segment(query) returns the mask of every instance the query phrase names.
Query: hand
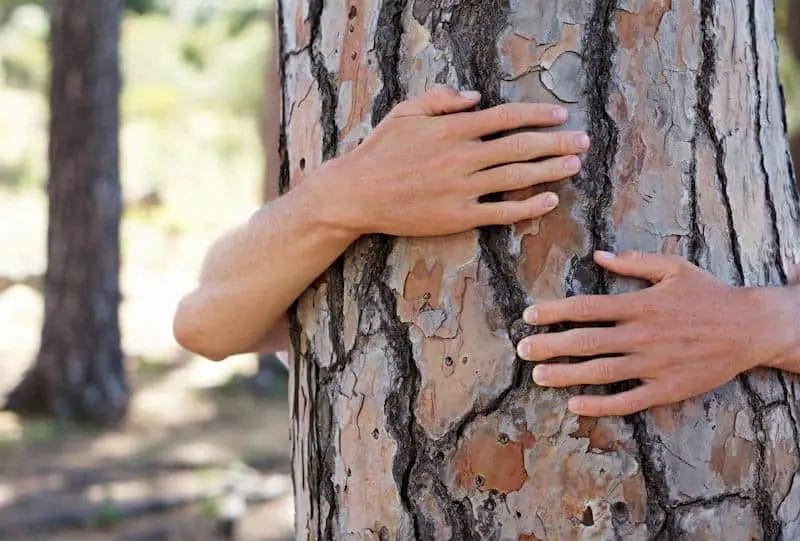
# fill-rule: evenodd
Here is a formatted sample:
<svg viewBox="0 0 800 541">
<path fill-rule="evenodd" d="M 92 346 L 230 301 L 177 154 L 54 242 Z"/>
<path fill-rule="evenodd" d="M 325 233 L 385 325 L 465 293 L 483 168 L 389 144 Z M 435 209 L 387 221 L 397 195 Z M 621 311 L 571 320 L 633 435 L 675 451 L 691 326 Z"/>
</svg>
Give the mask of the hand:
<svg viewBox="0 0 800 541">
<path fill-rule="evenodd" d="M 345 228 L 355 234 L 382 233 L 400 236 L 434 236 L 455 233 L 490 224 L 508 224 L 539 217 L 553 210 L 558 204 L 557 194 L 546 192 L 522 201 L 478 202 L 478 198 L 487 194 L 512 191 L 569 177 L 579 173 L 581 162 L 576 155 L 589 149 L 589 137 L 583 132 L 546 133 L 524 132 L 484 141 L 482 137 L 506 131 L 529 127 L 558 126 L 567 119 L 567 111 L 560 107 L 541 104 L 508 104 L 472 113 L 480 98 L 477 92 L 460 92 L 444 87 L 436 87 L 421 97 L 397 105 L 384 121 L 352 152 L 323 166 L 324 174 L 310 178 L 308 182 L 319 189 L 313 212 L 328 213 L 327 223 Z"/>
<path fill-rule="evenodd" d="M 798 341 L 797 315 L 791 316 L 796 300 L 781 288 L 746 289 L 730 287 L 679 257 L 631 252 L 617 256 L 599 251 L 595 256 L 596 263 L 612 272 L 646 280 L 656 285 L 640 291 L 612 296 L 584 296 L 540 303 L 527 309 L 523 317 L 530 325 L 547 325 L 563 322 L 614 322 L 615 327 L 581 328 L 558 333 L 536 335 L 520 341 L 518 352 L 523 359 L 541 362 L 561 357 L 599 357 L 576 364 L 538 364 L 533 371 L 536 384 L 551 387 L 609 384 L 629 380 L 641 380 L 641 385 L 625 392 L 603 396 L 576 396 L 567 405 L 574 414 L 587 416 L 628 415 L 654 406 L 674 403 L 702 394 L 726 383 L 742 372 L 759 365 L 780 367 Z"/>
</svg>

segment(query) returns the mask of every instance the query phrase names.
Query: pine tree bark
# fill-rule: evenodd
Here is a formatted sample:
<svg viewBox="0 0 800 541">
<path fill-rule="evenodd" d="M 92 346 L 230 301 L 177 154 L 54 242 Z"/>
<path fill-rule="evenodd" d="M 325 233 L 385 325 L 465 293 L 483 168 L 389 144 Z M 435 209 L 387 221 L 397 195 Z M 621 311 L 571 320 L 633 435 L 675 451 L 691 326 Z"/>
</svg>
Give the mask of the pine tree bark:
<svg viewBox="0 0 800 541">
<path fill-rule="evenodd" d="M 482 91 L 484 107 L 507 101 L 547 101 L 570 108 L 570 128 L 589 129 L 594 143 L 581 174 L 559 189 L 563 206 L 544 220 L 432 239 L 361 238 L 298 302 L 292 316 L 292 438 L 298 538 L 459 539 L 800 539 L 800 449 L 798 439 L 800 379 L 772 370 L 756 370 L 702 397 L 626 418 L 579 419 L 566 410 L 567 398 L 580 390 L 539 389 L 531 382 L 531 366 L 516 359 L 514 345 L 525 334 L 549 330 L 527 328 L 520 319 L 524 306 L 536 300 L 581 293 L 619 293 L 642 285 L 604 274 L 590 260 L 593 249 L 637 249 L 681 254 L 734 285 L 782 284 L 800 279 L 800 202 L 789 156 L 778 78 L 772 0 L 742 1 L 480 0 L 282 1 L 280 5 L 284 101 L 281 186 L 288 190 L 323 161 L 353 148 L 399 99 L 417 95 L 436 82 Z"/>
<path fill-rule="evenodd" d="M 6 408 L 25 413 L 53 413 L 61 417 L 105 423 L 115 422 L 123 418 L 128 398 L 118 322 L 119 288 L 119 226 L 121 210 L 118 139 L 120 79 L 118 49 L 123 2 L 119 0 L 92 2 L 81 0 L 56 0 L 52 7 L 51 42 L 52 71 L 50 94 L 49 202 L 48 263 L 45 279 L 45 317 L 39 354 L 33 367 L 9 398 Z"/>
</svg>

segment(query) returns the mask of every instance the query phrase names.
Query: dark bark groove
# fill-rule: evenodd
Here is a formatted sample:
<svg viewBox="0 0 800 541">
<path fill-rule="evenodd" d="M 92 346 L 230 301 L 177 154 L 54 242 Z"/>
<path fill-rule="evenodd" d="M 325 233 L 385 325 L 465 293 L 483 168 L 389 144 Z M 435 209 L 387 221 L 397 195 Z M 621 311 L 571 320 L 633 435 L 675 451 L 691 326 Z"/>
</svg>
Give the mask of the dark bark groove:
<svg viewBox="0 0 800 541">
<path fill-rule="evenodd" d="M 526 2 L 461 0 L 387 0 L 336 7 L 322 0 L 303 2 L 280 2 L 283 63 L 293 71 L 283 77 L 282 188 L 303 180 L 292 155 L 331 158 L 351 147 L 399 101 L 437 82 L 482 92 L 481 109 L 515 99 L 556 101 L 570 108 L 572 128 L 587 129 L 593 142 L 580 175 L 560 188 L 564 209 L 534 224 L 487 228 L 444 239 L 397 239 L 379 235 L 359 240 L 301 299 L 291 317 L 293 358 L 292 439 L 299 537 L 325 539 L 358 536 L 382 539 L 673 539 L 712 535 L 776 539 L 795 531 L 779 501 L 790 497 L 786 471 L 800 463 L 796 408 L 791 407 L 798 384 L 786 376 L 768 373 L 742 377 L 712 394 L 662 411 L 599 421 L 573 417 L 563 404 L 581 389 L 551 390 L 533 385 L 530 366 L 511 351 L 522 337 L 555 329 L 527 327 L 520 315 L 529 302 L 554 296 L 616 293 L 639 285 L 608 275 L 591 261 L 594 250 L 642 248 L 676 252 L 740 285 L 753 280 L 748 274 L 755 266 L 770 280 L 789 281 L 794 246 L 786 221 L 787 185 L 793 172 L 768 160 L 766 143 L 774 134 L 774 79 L 757 27 L 761 3 L 749 2 L 749 22 L 730 36 L 718 34 L 722 18 L 736 19 L 733 7 L 709 0 L 681 7 L 671 3 L 647 3 L 624 9 L 615 0 Z M 728 132 L 715 94 L 739 83 L 722 66 L 722 37 L 739 47 L 750 39 L 752 56 L 739 61 L 755 81 L 756 94 L 742 97 L 756 111 L 748 137 L 759 155 L 747 172 L 731 171 L 736 141 Z M 765 247 L 759 254 L 743 235 L 741 178 L 757 179 Z M 286 116 L 301 104 L 319 115 L 305 133 Z M 585 390 L 610 393 L 630 388 L 633 382 Z M 456 396 L 467 387 L 458 407 L 438 398 Z M 786 417 L 792 426 L 775 427 L 772 420 Z"/>
</svg>

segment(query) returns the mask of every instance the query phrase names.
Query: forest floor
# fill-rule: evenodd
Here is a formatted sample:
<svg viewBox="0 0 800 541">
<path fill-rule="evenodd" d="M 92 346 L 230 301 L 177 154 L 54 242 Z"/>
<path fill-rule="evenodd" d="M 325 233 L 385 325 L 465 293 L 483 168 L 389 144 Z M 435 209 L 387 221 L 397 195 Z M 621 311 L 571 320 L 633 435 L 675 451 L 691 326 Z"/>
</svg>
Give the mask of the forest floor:
<svg viewBox="0 0 800 541">
<path fill-rule="evenodd" d="M 21 419 L 9 413 L 0 413 L 0 539 L 54 539 L 185 540 L 226 539 L 257 540 L 289 539 L 293 537 L 293 510 L 289 461 L 288 414 L 285 374 L 278 373 L 271 385 L 255 385 L 256 357 L 240 356 L 215 364 L 182 351 L 171 337 L 171 317 L 180 294 L 190 287 L 212 232 L 202 228 L 167 234 L 147 220 L 129 219 L 124 224 L 121 322 L 132 396 L 128 420 L 116 430 L 103 430 L 64 425 L 51 419 Z M 42 313 L 41 276 L 44 265 L 45 200 L 40 191 L 0 191 L 0 330 L 0 402 L 26 370 L 37 352 Z"/>
<path fill-rule="evenodd" d="M 24 419 L 0 412 L 0 539 L 206 540 L 232 538 L 250 541 L 293 538 L 293 512 L 289 471 L 288 413 L 285 374 L 278 375 L 270 390 L 252 383 L 258 364 L 254 356 L 237 357 L 216 365 L 182 351 L 172 338 L 171 319 L 180 296 L 191 288 L 209 243 L 231 224 L 245 219 L 260 203 L 265 158 L 257 130 L 263 96 L 263 67 L 269 51 L 270 31 L 259 16 L 244 26 L 241 15 L 248 6 L 263 8 L 264 0 L 221 3 L 201 18 L 182 12 L 126 16 L 123 28 L 124 91 L 122 96 L 121 169 L 126 212 L 122 226 L 121 325 L 131 391 L 128 420 L 117 429 L 104 431 L 64 425 L 49 419 Z M 0 57 L 18 76 L 11 81 L 8 70 L 0 70 L 0 221 L 0 403 L 30 365 L 38 349 L 43 307 L 41 282 L 45 267 L 47 204 L 45 194 L 48 114 L 46 101 L 47 55 L 47 12 L 31 4 L 18 10 L 0 29 Z"/>
</svg>

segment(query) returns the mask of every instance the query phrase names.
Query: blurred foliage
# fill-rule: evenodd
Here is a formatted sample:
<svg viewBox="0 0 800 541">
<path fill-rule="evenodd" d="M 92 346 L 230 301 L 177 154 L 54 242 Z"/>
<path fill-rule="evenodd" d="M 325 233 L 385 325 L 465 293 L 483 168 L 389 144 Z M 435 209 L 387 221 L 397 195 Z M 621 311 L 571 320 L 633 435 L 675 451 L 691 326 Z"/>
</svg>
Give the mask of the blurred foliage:
<svg viewBox="0 0 800 541">
<path fill-rule="evenodd" d="M 271 0 L 127 0 L 121 49 L 124 83 L 121 104 L 123 117 L 122 140 L 122 177 L 126 200 L 135 200 L 157 193 L 159 204 L 143 210 L 134 205 L 127 218 L 150 223 L 171 234 L 219 221 L 221 217 L 258 205 L 263 174 L 263 153 L 258 134 L 263 98 L 264 69 L 272 37 L 265 16 Z M 44 1 L 0 0 L 0 110 L 10 112 L 0 116 L 0 136 L 7 142 L 0 150 L 0 186 L 41 189 L 46 179 L 47 114 L 46 88 L 49 65 L 47 46 L 48 16 Z"/>
</svg>

